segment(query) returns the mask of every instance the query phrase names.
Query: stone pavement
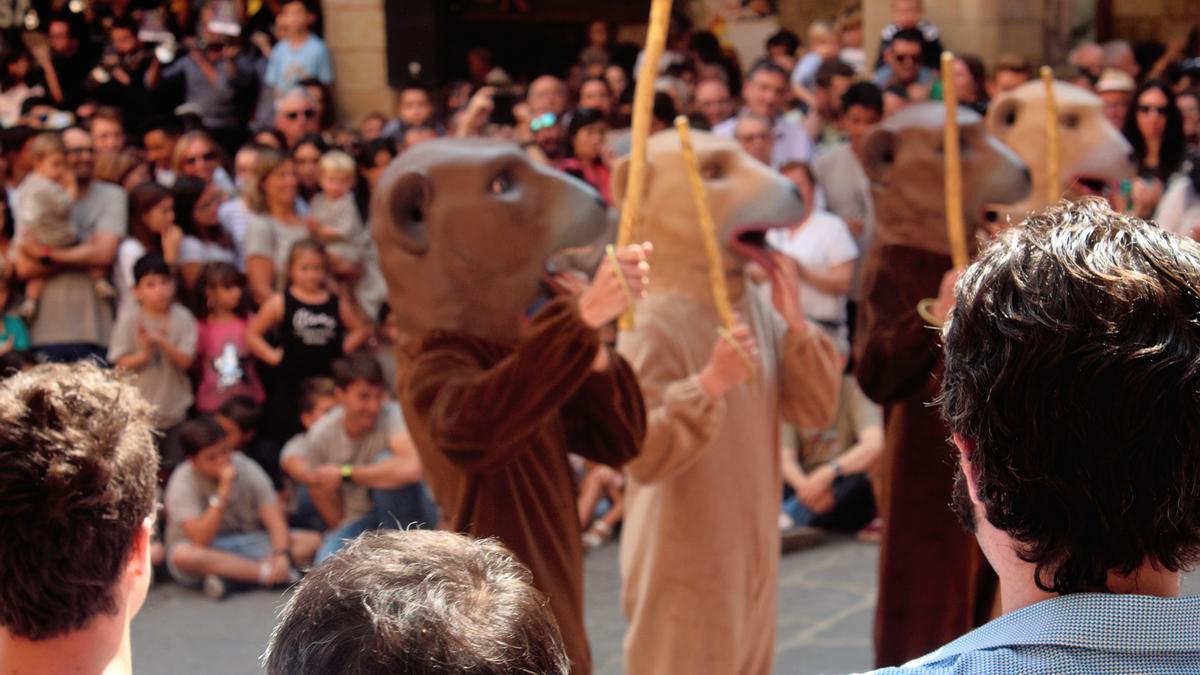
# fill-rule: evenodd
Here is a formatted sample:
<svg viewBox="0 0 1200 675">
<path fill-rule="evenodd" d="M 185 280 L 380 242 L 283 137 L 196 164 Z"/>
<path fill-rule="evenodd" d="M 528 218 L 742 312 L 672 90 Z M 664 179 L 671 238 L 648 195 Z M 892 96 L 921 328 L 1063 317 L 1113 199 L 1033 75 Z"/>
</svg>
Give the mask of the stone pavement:
<svg viewBox="0 0 1200 675">
<path fill-rule="evenodd" d="M 857 672 L 871 667 L 870 639 L 878 548 L 847 537 L 832 537 L 820 546 L 785 556 L 781 564 L 779 628 L 777 634 L 776 673 L 792 675 Z M 151 590 L 147 603 L 133 624 L 134 672 L 140 675 L 206 675 L 216 673 L 235 675 L 261 673 L 258 658 L 266 646 L 283 593 L 263 590 L 235 595 L 215 604 L 198 593 L 165 581 Z M 619 610 L 619 578 L 616 546 L 611 544 L 587 558 L 587 620 L 597 675 L 621 675 L 621 640 L 626 626 Z M 1200 594 L 1200 575 L 1194 574 L 1185 582 L 1184 593 Z"/>
</svg>

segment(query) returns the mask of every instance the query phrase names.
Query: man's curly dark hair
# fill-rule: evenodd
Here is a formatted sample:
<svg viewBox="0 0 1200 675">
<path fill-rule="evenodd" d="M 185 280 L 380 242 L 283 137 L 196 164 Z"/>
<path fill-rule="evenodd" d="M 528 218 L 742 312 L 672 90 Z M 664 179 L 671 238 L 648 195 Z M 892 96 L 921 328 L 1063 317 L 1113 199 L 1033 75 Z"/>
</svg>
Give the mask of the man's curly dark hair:
<svg viewBox="0 0 1200 675">
<path fill-rule="evenodd" d="M 34 640 L 53 638 L 84 627 L 95 615 L 118 612 L 114 589 L 130 558 L 136 534 L 153 509 L 158 461 L 151 423 L 151 407 L 135 388 L 91 364 L 41 366 L 7 379 L 0 386 L 0 625 L 16 636 Z"/>
<path fill-rule="evenodd" d="M 1021 559 L 1036 565 L 1035 581 L 1041 590 L 1060 593 L 1105 590 L 1108 573 L 1128 574 L 1149 561 L 1173 573 L 1190 568 L 1200 557 L 1200 246 L 1149 223 L 1114 213 L 1100 200 L 1054 206 L 1002 234 L 966 272 L 958 286 L 956 306 L 946 333 L 942 413 L 951 430 L 969 442 L 976 489 L 988 522 L 1016 539 Z"/>
</svg>

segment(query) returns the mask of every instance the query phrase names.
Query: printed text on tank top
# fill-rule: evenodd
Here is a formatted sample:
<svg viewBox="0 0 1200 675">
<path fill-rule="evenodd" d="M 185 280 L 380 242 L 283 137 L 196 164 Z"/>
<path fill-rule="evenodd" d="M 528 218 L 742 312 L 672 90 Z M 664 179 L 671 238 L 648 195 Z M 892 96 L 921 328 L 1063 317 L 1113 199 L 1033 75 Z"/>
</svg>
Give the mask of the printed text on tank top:
<svg viewBox="0 0 1200 675">
<path fill-rule="evenodd" d="M 322 346 L 327 344 L 334 338 L 338 325 L 338 318 L 322 312 L 314 312 L 305 307 L 299 307 L 293 315 L 292 320 L 293 332 L 302 343 L 309 346 Z"/>
</svg>

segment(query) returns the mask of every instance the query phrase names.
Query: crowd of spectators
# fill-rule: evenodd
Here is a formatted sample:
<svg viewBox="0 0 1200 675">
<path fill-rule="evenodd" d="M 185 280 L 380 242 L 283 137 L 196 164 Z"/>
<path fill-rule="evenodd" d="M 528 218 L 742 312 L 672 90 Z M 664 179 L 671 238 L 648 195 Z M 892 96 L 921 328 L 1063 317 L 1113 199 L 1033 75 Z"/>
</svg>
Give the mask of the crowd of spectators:
<svg viewBox="0 0 1200 675">
<path fill-rule="evenodd" d="M 174 577 L 221 597 L 232 585 L 285 583 L 310 560 L 331 556 L 345 539 L 383 524 L 439 524 L 393 392 L 397 338 L 376 251 L 364 225 L 372 191 L 388 162 L 414 145 L 441 137 L 485 136 L 518 142 L 534 159 L 588 182 L 610 204 L 613 159 L 626 151 L 639 47 L 618 40 L 619 27 L 598 19 L 588 25 L 579 60 L 513 76 L 485 46 L 462 55 L 463 79 L 446 82 L 405 81 L 396 88 L 396 108 L 347 121 L 333 108 L 334 68 L 311 0 L 269 0 L 249 16 L 228 0 L 154 7 L 121 3 L 59 3 L 29 15 L 25 30 L 3 35 L 0 57 L 0 142 L 5 190 L 0 191 L 3 323 L 0 350 L 6 368 L 93 358 L 127 372 L 154 406 L 166 515 L 163 556 Z M 893 0 L 893 20 L 881 31 L 878 63 L 867 63 L 861 12 L 851 8 L 809 26 L 804 38 L 783 29 L 765 41 L 761 58 L 745 64 L 715 36 L 675 14 L 655 87 L 653 130 L 665 129 L 681 113 L 697 128 L 728 137 L 793 183 L 810 207 L 805 219 L 771 236 L 798 271 L 801 309 L 839 344 L 847 363 L 836 427 L 793 430 L 780 459 L 786 481 L 781 527 L 816 525 L 877 534 L 871 477 L 883 448 L 880 412 L 856 386 L 848 363 L 863 260 L 876 228 L 871 193 L 860 162 L 869 129 L 908 104 L 941 96 L 936 70 L 942 37 L 916 0 Z M 1163 46 L 1080 42 L 1058 76 L 1096 92 L 1137 153 L 1139 176 L 1107 195 L 1116 207 L 1188 236 L 1200 236 L 1200 167 L 1189 158 L 1200 146 L 1200 36 Z M 622 480 L 612 469 L 578 461 L 579 514 L 588 547 L 603 545 L 620 525 Z M 954 63 L 961 103 L 984 113 L 991 99 L 1032 78 L 1033 64 L 1012 53 L 988 63 L 964 53 Z"/>
</svg>

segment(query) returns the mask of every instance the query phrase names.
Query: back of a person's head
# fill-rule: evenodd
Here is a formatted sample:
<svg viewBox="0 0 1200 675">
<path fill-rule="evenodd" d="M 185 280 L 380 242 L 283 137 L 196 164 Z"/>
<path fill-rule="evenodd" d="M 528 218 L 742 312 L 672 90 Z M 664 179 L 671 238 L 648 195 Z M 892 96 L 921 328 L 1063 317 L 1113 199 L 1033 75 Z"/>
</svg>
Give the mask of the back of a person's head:
<svg viewBox="0 0 1200 675">
<path fill-rule="evenodd" d="M 100 614 L 116 614 L 119 609 L 116 587 L 129 562 L 137 533 L 153 510 L 158 460 L 153 439 L 149 405 L 132 385 L 120 381 L 92 364 L 42 366 L 14 375 L 0 383 L 0 624 L 14 636 L 41 641 L 78 630 Z"/>
<path fill-rule="evenodd" d="M 402 673 L 409 675 L 452 673 L 465 675 L 566 674 L 570 668 L 555 621 L 544 596 L 533 587 L 531 574 L 494 540 L 473 540 L 446 531 L 374 531 L 357 538 L 304 578 L 283 609 L 264 658 L 269 675 L 360 675 Z"/>
<path fill-rule="evenodd" d="M 1120 215 L 1099 200 L 1053 206 L 1001 234 L 964 273 L 946 335 L 942 412 L 951 430 L 965 441 L 976 489 L 988 522 L 1015 539 L 1023 559 L 1036 565 L 1038 586 L 1058 593 L 1103 590 L 1110 571 L 1126 575 L 1149 561 L 1176 573 L 1200 560 L 1200 298 L 1200 244 L 1168 233 L 1153 224 Z"/>
</svg>

